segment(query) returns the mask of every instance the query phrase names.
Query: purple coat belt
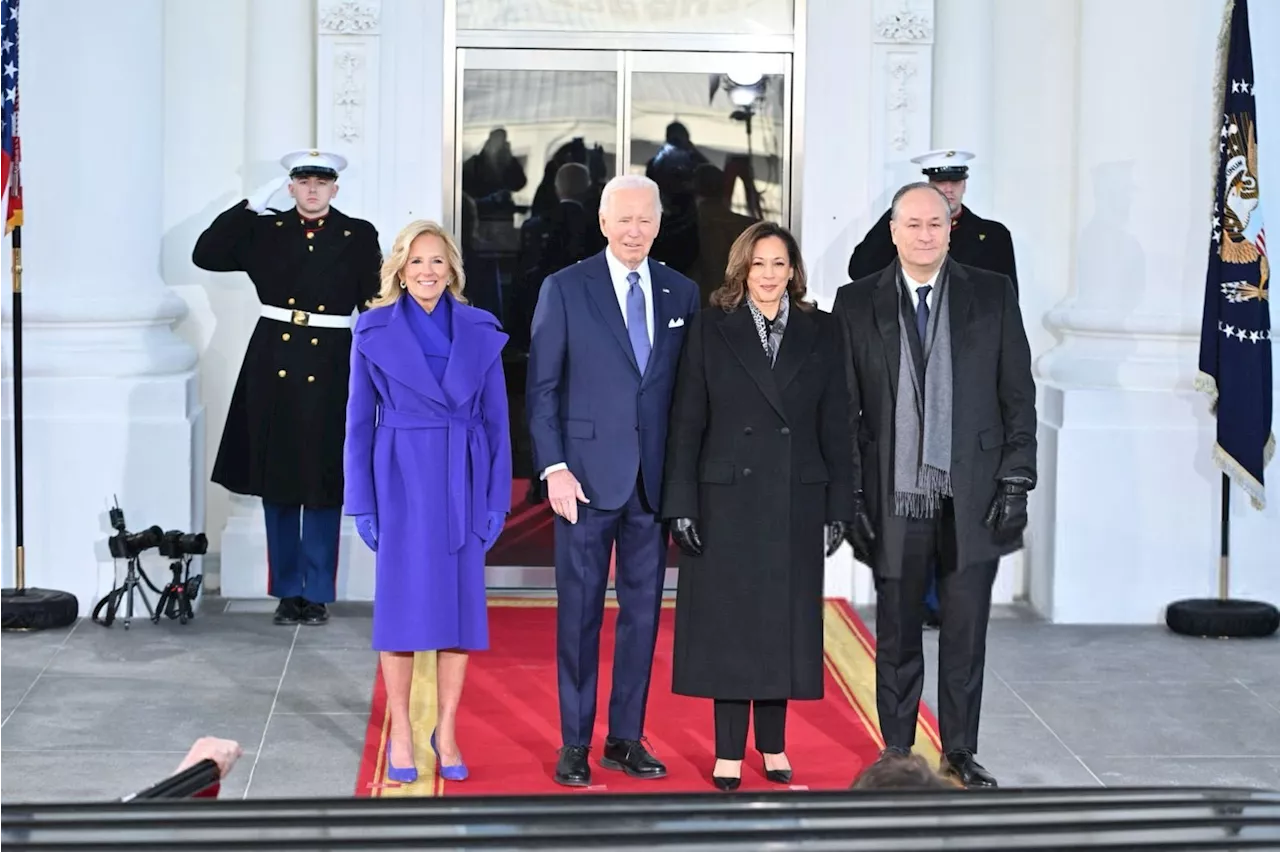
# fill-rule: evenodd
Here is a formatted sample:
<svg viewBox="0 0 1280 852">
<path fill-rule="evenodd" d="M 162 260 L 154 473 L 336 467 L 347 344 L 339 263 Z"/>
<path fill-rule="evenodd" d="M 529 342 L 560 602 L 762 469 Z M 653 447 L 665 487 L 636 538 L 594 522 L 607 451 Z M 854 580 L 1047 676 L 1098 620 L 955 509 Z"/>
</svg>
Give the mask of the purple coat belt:
<svg viewBox="0 0 1280 852">
<path fill-rule="evenodd" d="M 467 488 L 466 473 L 469 465 L 471 472 L 470 492 L 473 531 L 483 539 L 487 532 L 488 520 L 487 493 L 490 470 L 490 450 L 480 414 L 433 414 L 417 412 L 406 412 L 383 408 L 380 413 L 378 427 L 396 429 L 445 429 L 447 445 L 446 480 L 448 492 L 446 497 L 449 553 L 458 553 L 466 545 L 465 497 Z"/>
</svg>

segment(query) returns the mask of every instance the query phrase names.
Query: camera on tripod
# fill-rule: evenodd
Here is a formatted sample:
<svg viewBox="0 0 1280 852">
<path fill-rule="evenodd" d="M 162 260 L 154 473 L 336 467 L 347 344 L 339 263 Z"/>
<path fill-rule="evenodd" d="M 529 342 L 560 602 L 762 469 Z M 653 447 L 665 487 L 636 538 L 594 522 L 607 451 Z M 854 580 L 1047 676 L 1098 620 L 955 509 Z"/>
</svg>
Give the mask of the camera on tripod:
<svg viewBox="0 0 1280 852">
<path fill-rule="evenodd" d="M 180 530 L 166 530 L 154 525 L 140 532 L 128 532 L 124 514 L 117 501 L 115 506 L 109 509 L 110 524 L 117 532 L 108 539 L 108 547 L 113 559 L 127 559 L 128 567 L 124 582 L 98 602 L 92 616 L 94 621 L 108 627 L 112 625 L 121 602 L 126 604 L 124 624 L 128 630 L 133 616 L 133 595 L 135 591 L 140 595 L 153 623 L 158 623 L 162 614 L 186 624 L 194 615 L 192 603 L 198 595 L 202 580 L 201 576 L 190 577 L 190 558 L 207 553 L 208 540 L 204 533 L 186 533 Z M 153 584 L 141 566 L 141 554 L 150 548 L 157 548 L 161 556 L 170 559 L 171 581 L 160 590 Z M 154 611 L 141 583 L 160 596 Z M 98 617 L 104 607 L 107 613 L 103 619 Z"/>
</svg>

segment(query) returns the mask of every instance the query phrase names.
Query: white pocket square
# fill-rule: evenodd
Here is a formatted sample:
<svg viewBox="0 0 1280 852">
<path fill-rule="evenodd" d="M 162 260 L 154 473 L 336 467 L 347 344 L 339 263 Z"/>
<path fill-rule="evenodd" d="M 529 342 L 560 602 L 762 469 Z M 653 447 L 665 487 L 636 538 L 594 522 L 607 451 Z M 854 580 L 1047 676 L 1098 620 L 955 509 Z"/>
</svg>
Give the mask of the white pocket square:
<svg viewBox="0 0 1280 852">
<path fill-rule="evenodd" d="M 672 318 L 669 322 L 668 328 L 676 328 L 683 327 L 685 323 L 683 317 Z"/>
</svg>

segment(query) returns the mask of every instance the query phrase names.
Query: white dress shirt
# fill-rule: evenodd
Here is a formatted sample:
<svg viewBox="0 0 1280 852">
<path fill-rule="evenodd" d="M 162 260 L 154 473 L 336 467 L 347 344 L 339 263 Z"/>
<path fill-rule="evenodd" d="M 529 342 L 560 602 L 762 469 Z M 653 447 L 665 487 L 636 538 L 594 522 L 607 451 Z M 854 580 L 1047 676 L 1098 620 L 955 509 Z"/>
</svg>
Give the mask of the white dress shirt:
<svg viewBox="0 0 1280 852">
<path fill-rule="evenodd" d="M 627 295 L 631 285 L 627 278 L 631 271 L 613 255 L 611 249 L 605 248 L 605 258 L 624 322 L 628 323 Z M 639 274 L 639 285 L 644 295 L 646 314 L 646 329 L 650 345 L 653 343 L 654 325 L 654 315 L 651 277 L 648 259 L 644 258 L 635 271 Z"/>
<path fill-rule="evenodd" d="M 627 297 L 631 284 L 626 278 L 631 271 L 612 253 L 611 249 L 606 248 L 604 253 L 607 266 L 624 323 L 628 322 Z M 646 257 L 635 270 L 639 275 L 639 285 L 645 297 L 646 332 L 651 346 L 654 338 L 654 311 L 653 294 L 649 262 Z M 545 480 L 551 472 L 567 469 L 567 464 L 558 463 L 550 466 L 542 472 L 541 479 Z"/>
<path fill-rule="evenodd" d="M 918 310 L 919 304 L 918 288 L 922 286 L 931 286 L 930 290 L 926 296 L 926 305 L 932 312 L 933 300 L 937 290 L 936 284 L 941 267 L 938 268 L 928 280 L 919 282 L 915 280 L 903 270 L 903 280 L 906 286 L 913 310 Z"/>
</svg>

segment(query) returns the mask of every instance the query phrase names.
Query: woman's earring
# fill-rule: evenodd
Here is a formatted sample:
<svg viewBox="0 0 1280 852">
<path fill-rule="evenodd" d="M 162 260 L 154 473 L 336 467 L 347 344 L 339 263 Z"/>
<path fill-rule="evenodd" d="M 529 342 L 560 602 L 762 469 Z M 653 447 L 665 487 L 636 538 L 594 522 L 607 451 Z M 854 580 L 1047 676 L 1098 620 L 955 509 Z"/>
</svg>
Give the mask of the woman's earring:
<svg viewBox="0 0 1280 852">
<path fill-rule="evenodd" d="M 402 290 L 407 289 L 407 285 L 406 281 L 402 280 L 401 280 L 399 285 Z"/>
</svg>

